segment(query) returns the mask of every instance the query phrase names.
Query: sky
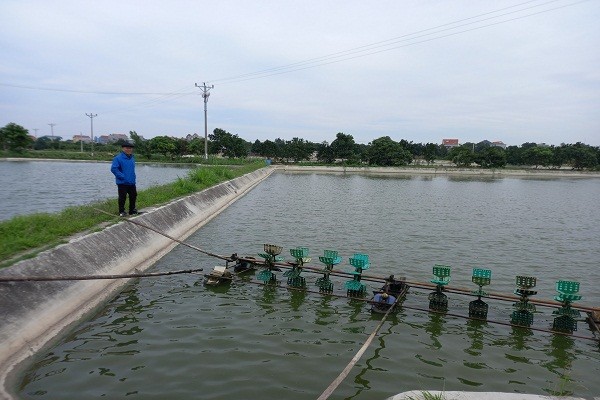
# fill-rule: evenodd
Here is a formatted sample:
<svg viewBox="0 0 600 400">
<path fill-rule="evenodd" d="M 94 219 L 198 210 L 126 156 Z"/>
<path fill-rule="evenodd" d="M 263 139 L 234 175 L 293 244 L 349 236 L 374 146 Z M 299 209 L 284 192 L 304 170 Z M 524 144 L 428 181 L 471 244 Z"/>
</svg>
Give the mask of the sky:
<svg viewBox="0 0 600 400">
<path fill-rule="evenodd" d="M 0 127 L 14 121 L 39 137 L 52 134 L 68 139 L 77 134 L 90 135 L 93 123 L 94 136 L 135 131 L 146 139 L 164 135 L 176 137 L 205 133 L 203 91 L 195 85 L 212 87 L 207 105 L 208 134 L 217 127 L 249 141 L 300 138 L 314 142 L 333 142 L 338 132 L 353 136 L 356 142 L 366 144 L 382 136 L 419 143 L 440 143 L 445 138 L 457 138 L 460 142 L 501 141 L 510 146 L 529 142 L 555 144 L 581 142 L 598 147 L 600 141 L 600 0 L 436 0 L 259 0 L 169 0 L 107 0 L 92 2 L 61 0 L 1 0 L 0 5 Z"/>
</svg>

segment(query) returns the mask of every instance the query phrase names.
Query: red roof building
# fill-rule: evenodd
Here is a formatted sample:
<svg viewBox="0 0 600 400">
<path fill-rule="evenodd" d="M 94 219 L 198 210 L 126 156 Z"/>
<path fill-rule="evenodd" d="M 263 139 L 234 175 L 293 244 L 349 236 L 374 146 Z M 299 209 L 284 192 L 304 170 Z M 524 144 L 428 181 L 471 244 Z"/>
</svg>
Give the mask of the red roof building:
<svg viewBox="0 0 600 400">
<path fill-rule="evenodd" d="M 459 139 L 443 139 L 441 144 L 447 148 L 450 148 L 459 146 Z"/>
</svg>

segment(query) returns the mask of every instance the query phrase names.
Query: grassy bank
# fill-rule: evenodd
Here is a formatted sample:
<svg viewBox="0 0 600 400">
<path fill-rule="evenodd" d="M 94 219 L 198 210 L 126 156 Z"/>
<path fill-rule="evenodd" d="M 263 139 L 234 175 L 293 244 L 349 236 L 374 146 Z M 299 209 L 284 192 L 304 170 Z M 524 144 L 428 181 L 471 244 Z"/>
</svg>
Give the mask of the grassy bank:
<svg viewBox="0 0 600 400">
<path fill-rule="evenodd" d="M 0 151 L 0 158 L 11 159 L 9 158 L 24 159 L 49 160 L 57 160 L 70 161 L 74 160 L 81 161 L 102 161 L 109 162 L 121 151 L 120 147 L 115 146 L 114 148 L 102 148 L 95 151 L 93 155 L 89 152 L 85 152 L 62 150 L 33 150 L 21 152 L 16 152 Z M 152 154 L 151 157 L 145 157 L 136 153 L 136 163 L 142 163 L 146 162 L 153 163 L 190 164 L 215 165 L 244 165 L 248 163 L 248 159 L 236 158 L 233 159 L 211 156 L 206 160 L 202 155 L 196 155 L 192 157 L 171 157 L 159 154 Z"/>
<path fill-rule="evenodd" d="M 35 257 L 39 252 L 68 241 L 70 237 L 79 233 L 101 230 L 107 225 L 118 221 L 118 217 L 112 217 L 96 211 L 95 207 L 115 215 L 118 209 L 115 189 L 115 198 L 81 206 L 69 207 L 59 213 L 39 213 L 30 215 L 14 217 L 7 221 L 0 222 L 0 268 L 11 265 L 20 260 Z M 169 184 L 154 187 L 139 191 L 137 204 L 139 209 L 152 206 L 157 206 L 204 189 L 264 167 L 264 161 L 239 166 L 218 166 L 207 168 L 197 168 L 189 172 L 188 176 Z"/>
</svg>

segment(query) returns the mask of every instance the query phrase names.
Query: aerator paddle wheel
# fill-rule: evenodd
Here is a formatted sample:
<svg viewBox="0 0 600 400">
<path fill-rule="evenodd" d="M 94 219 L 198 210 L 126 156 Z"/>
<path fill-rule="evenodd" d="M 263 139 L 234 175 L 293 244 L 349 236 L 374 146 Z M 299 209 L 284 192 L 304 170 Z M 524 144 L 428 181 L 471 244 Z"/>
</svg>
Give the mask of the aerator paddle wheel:
<svg viewBox="0 0 600 400">
<path fill-rule="evenodd" d="M 277 278 L 273 271 L 276 270 L 275 262 L 283 261 L 283 257 L 278 255 L 282 252 L 283 247 L 279 246 L 270 244 L 264 244 L 264 253 L 258 253 L 259 256 L 265 259 L 265 267 L 258 273 L 256 277 L 257 279 L 266 283 L 277 283 Z"/>
<path fill-rule="evenodd" d="M 537 280 L 535 277 L 523 276 L 516 276 L 516 283 L 517 287 L 513 293 L 520 296 L 520 300 L 513 305 L 515 309 L 511 316 L 511 322 L 516 325 L 525 326 L 529 327 L 533 322 L 533 314 L 536 310 L 535 305 L 529 303 L 529 297 L 537 294 L 537 291 L 531 290 L 537 285 Z"/>
<path fill-rule="evenodd" d="M 288 278 L 287 282 L 289 286 L 297 288 L 306 288 L 306 281 L 304 277 L 300 276 L 302 269 L 303 265 L 310 262 L 311 258 L 308 257 L 309 249 L 305 247 L 298 247 L 294 249 L 290 249 L 290 254 L 294 257 L 296 261 L 293 265 L 292 268 L 284 273 L 283 276 Z"/>
<path fill-rule="evenodd" d="M 435 265 L 433 268 L 434 279 L 430 280 L 430 282 L 436 284 L 436 290 L 429 294 L 428 298 L 429 302 L 429 308 L 434 311 L 447 311 L 448 307 L 448 300 L 446 294 L 443 293 L 443 289 L 450 281 L 450 275 L 451 267 L 442 265 Z"/>
<path fill-rule="evenodd" d="M 326 265 L 322 277 L 317 279 L 315 283 L 316 286 L 319 287 L 319 291 L 325 293 L 329 293 L 333 292 L 333 284 L 330 279 L 330 274 L 334 266 L 340 263 L 342 260 L 337 251 L 329 250 L 324 250 L 324 255 L 319 257 L 319 261 Z"/>
<path fill-rule="evenodd" d="M 572 333 L 577 330 L 577 322 L 575 318 L 579 318 L 581 313 L 577 310 L 571 308 L 571 303 L 575 301 L 581 300 L 582 296 L 578 294 L 580 286 L 580 282 L 568 281 L 558 281 L 556 284 L 556 290 L 559 294 L 553 298 L 562 303 L 562 307 L 557 310 L 553 311 L 553 315 L 557 315 L 553 322 L 553 330 L 568 333 Z"/>
<path fill-rule="evenodd" d="M 469 305 L 469 317 L 475 318 L 486 319 L 488 312 L 488 304 L 481 300 L 482 297 L 486 297 L 489 295 L 483 290 L 483 286 L 488 286 L 491 282 L 491 270 L 475 268 L 474 267 L 472 277 L 472 282 L 479 286 L 478 290 L 472 292 L 473 294 L 478 296 L 478 299 L 470 302 Z"/>
<path fill-rule="evenodd" d="M 362 276 L 362 272 L 370 268 L 369 259 L 368 255 L 365 254 L 355 253 L 352 258 L 349 259 L 350 264 L 354 267 L 355 271 L 349 272 L 353 275 L 353 279 L 345 283 L 345 287 L 347 290 L 347 295 L 351 297 L 363 297 L 366 292 L 366 286 L 361 281 Z"/>
</svg>

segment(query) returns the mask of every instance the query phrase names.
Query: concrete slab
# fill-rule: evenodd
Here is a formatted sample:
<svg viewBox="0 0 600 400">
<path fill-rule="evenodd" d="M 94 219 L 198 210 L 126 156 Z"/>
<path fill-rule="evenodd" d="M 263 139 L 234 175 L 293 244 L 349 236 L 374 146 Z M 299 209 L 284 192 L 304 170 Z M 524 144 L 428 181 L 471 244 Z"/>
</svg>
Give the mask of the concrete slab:
<svg viewBox="0 0 600 400">
<path fill-rule="evenodd" d="M 528 394 L 493 392 L 474 392 L 452 391 L 440 391 L 418 390 L 403 392 L 387 399 L 388 400 L 425 400 L 435 398 L 433 399 L 448 400 L 559 400 L 586 400 L 578 397 L 548 396 Z M 596 397 L 593 399 L 600 399 Z"/>
</svg>

